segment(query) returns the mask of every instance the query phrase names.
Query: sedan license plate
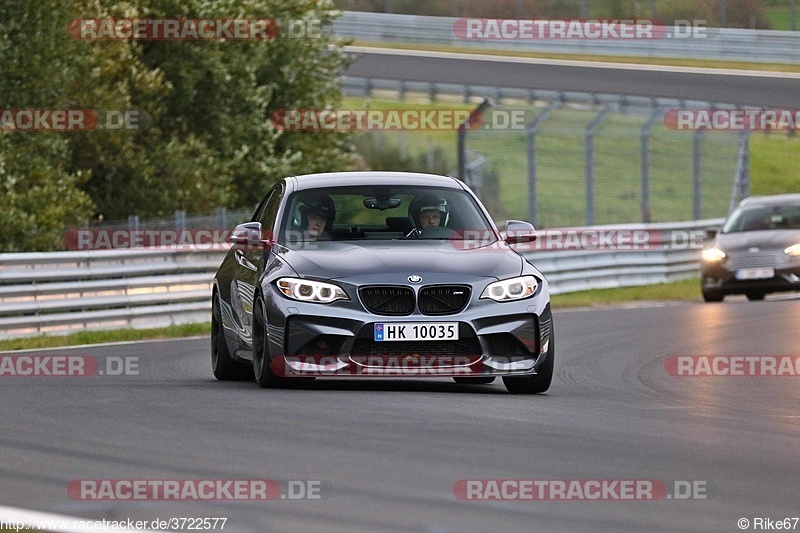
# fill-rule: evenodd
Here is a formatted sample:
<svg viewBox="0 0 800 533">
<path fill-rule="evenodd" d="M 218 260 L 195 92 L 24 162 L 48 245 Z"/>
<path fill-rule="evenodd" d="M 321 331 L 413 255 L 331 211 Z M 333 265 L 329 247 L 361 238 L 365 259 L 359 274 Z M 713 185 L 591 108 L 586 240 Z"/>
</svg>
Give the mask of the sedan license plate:
<svg viewBox="0 0 800 533">
<path fill-rule="evenodd" d="M 410 341 L 433 340 L 458 340 L 458 323 L 448 322 L 446 323 L 376 323 L 374 326 L 374 341 Z"/>
<path fill-rule="evenodd" d="M 774 268 L 768 267 L 762 268 L 750 268 L 737 270 L 735 274 L 736 279 L 741 280 L 768 279 L 774 277 L 775 273 Z"/>
</svg>

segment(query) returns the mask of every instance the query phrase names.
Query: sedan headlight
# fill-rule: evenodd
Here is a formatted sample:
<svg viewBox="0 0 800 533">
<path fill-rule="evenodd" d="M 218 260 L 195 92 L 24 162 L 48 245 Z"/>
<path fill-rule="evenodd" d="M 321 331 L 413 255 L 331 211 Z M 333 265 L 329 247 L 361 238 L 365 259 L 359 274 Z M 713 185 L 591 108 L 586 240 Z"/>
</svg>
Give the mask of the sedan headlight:
<svg viewBox="0 0 800 533">
<path fill-rule="evenodd" d="M 789 255 L 795 257 L 800 256 L 800 244 L 795 244 L 785 249 L 784 252 Z"/>
<path fill-rule="evenodd" d="M 329 303 L 348 298 L 343 289 L 333 284 L 309 280 L 293 278 L 282 278 L 277 281 L 277 285 L 282 294 L 288 298 L 300 301 L 318 303 Z"/>
<path fill-rule="evenodd" d="M 538 281 L 536 277 L 528 275 L 495 282 L 488 285 L 481 295 L 481 299 L 487 298 L 499 302 L 504 302 L 524 299 L 533 296 L 536 292 L 538 288 Z"/>
<path fill-rule="evenodd" d="M 707 262 L 718 262 L 722 260 L 727 257 L 726 253 L 721 250 L 717 248 L 710 248 L 702 251 L 702 259 Z"/>
</svg>

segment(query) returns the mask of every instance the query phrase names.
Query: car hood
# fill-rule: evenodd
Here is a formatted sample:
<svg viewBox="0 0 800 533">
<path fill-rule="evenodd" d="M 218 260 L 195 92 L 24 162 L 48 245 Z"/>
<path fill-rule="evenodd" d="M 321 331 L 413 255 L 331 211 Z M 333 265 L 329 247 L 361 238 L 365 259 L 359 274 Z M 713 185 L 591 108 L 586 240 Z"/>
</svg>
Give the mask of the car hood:
<svg viewBox="0 0 800 533">
<path fill-rule="evenodd" d="M 333 279 L 358 278 L 367 282 L 374 276 L 388 280 L 385 274 L 396 274 L 404 279 L 410 275 L 428 276 L 425 281 L 442 280 L 452 282 L 466 282 L 470 278 L 493 278 L 502 279 L 521 275 L 523 258 L 508 248 L 489 247 L 472 250 L 460 250 L 449 241 L 408 241 L 324 242 L 306 243 L 301 247 L 293 245 L 294 249 L 282 248 L 280 255 L 300 276 Z"/>
<path fill-rule="evenodd" d="M 792 245 L 800 243 L 800 230 L 766 230 L 762 231 L 758 231 L 718 234 L 716 242 L 716 246 L 727 252 L 747 251 L 751 248 L 759 248 L 759 251 L 778 251 L 783 252 L 784 249 Z"/>
</svg>

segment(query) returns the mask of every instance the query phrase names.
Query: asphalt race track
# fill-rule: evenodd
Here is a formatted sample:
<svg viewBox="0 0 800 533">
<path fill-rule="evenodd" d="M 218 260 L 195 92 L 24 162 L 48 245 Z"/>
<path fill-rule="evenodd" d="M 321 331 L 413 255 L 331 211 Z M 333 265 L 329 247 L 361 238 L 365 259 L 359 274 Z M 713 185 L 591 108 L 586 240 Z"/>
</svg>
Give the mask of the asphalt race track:
<svg viewBox="0 0 800 533">
<path fill-rule="evenodd" d="M 510 396 L 499 381 L 491 385 L 458 385 L 450 381 L 317 381 L 298 390 L 261 390 L 253 382 L 221 383 L 212 379 L 207 338 L 39 352 L 44 354 L 138 357 L 139 376 L 47 377 L 0 377 L 3 417 L 0 438 L 2 504 L 97 519 L 145 519 L 181 517 L 228 517 L 225 532 L 338 532 L 607 531 L 737 531 L 738 519 L 798 517 L 799 513 L 800 377 L 673 377 L 664 372 L 664 360 L 671 355 L 800 355 L 800 299 L 790 299 L 751 303 L 738 299 L 722 304 L 686 304 L 654 308 L 556 311 L 557 359 L 553 388 L 545 396 Z M 324 499 L 301 501 L 236 502 L 80 501 L 67 495 L 69 481 L 85 479 L 227 479 L 322 480 Z M 646 479 L 706 482 L 707 499 L 642 501 L 459 501 L 452 490 L 458 479 L 521 479 Z"/>
<path fill-rule="evenodd" d="M 665 68 L 631 65 L 621 68 L 595 63 L 591 65 L 577 65 L 573 62 L 538 61 L 519 59 L 509 62 L 486 55 L 485 59 L 471 60 L 464 59 L 458 54 L 395 51 L 391 50 L 380 52 L 357 47 L 357 59 L 345 72 L 348 76 L 431 82 L 594 93 L 700 100 L 745 105 L 774 107 L 794 109 L 800 106 L 800 75 L 796 74 L 764 76 L 697 72 L 679 67 Z"/>
</svg>

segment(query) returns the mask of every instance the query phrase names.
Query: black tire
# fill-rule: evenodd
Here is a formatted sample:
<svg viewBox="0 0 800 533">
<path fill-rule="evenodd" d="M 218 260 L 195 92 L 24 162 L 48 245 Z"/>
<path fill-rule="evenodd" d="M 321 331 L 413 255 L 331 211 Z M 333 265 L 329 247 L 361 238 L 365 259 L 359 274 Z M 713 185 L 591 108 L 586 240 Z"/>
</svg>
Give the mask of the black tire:
<svg viewBox="0 0 800 533">
<path fill-rule="evenodd" d="M 216 379 L 222 381 L 231 381 L 252 380 L 252 371 L 249 365 L 246 365 L 234 360 L 231 356 L 226 342 L 221 317 L 221 305 L 218 293 L 214 292 L 212 299 L 211 351 L 211 360 L 213 373 Z"/>
<path fill-rule="evenodd" d="M 746 296 L 749 301 L 760 301 L 765 299 L 766 293 L 760 292 L 749 292 L 745 294 L 747 295 Z"/>
<path fill-rule="evenodd" d="M 503 377 L 503 381 L 509 393 L 516 394 L 538 394 L 546 392 L 549 388 L 551 384 L 554 368 L 555 346 L 554 335 L 551 330 L 550 342 L 547 353 L 547 357 L 538 369 L 536 374 L 525 376 Z"/>
<path fill-rule="evenodd" d="M 489 384 L 495 381 L 495 377 L 491 376 L 484 377 L 453 377 L 454 381 L 459 384 L 472 384 L 476 385 Z"/>
<path fill-rule="evenodd" d="M 711 291 L 707 292 L 703 291 L 703 298 L 705 302 L 722 302 L 725 296 L 723 293 L 716 291 Z"/>
<path fill-rule="evenodd" d="M 263 299 L 260 294 L 255 301 L 253 309 L 253 372 L 257 383 L 263 388 L 281 388 L 287 385 L 287 379 L 276 376 L 271 369 L 271 360 L 268 349 L 268 340 L 266 322 L 266 311 Z"/>
</svg>

